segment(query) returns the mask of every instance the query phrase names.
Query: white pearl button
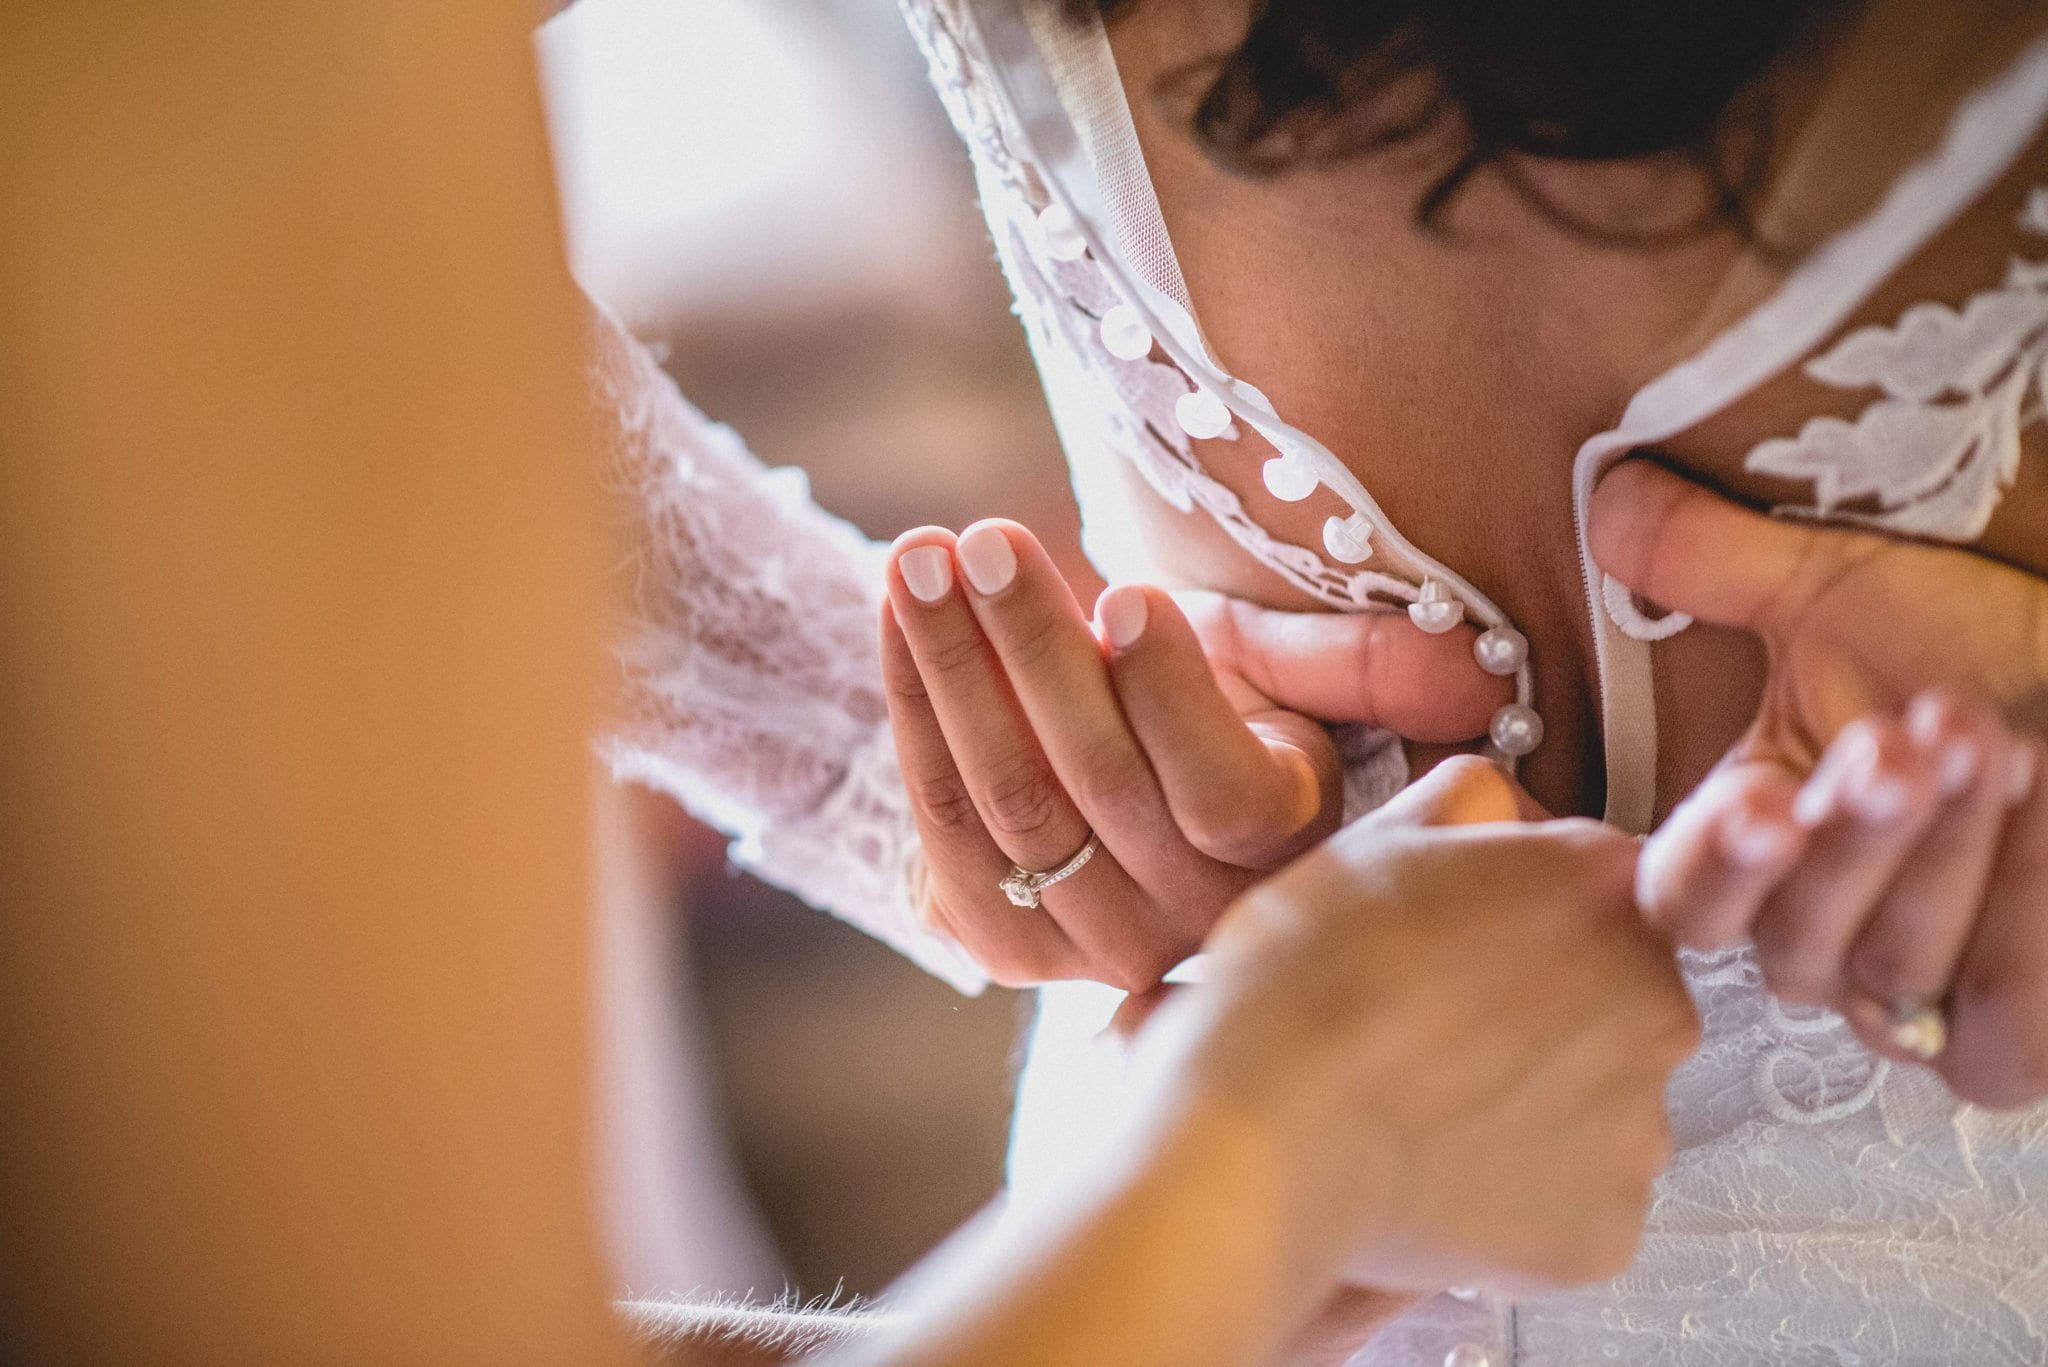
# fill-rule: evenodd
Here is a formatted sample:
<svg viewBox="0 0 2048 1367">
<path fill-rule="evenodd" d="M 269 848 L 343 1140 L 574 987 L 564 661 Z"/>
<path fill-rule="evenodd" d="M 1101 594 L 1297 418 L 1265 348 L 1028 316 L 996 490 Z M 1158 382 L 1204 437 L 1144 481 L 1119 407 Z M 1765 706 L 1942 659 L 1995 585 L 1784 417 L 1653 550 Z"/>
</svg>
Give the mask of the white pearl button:
<svg viewBox="0 0 2048 1367">
<path fill-rule="evenodd" d="M 1425 580 L 1418 601 L 1409 605 L 1408 612 L 1412 622 L 1420 629 L 1431 634 L 1442 634 L 1455 628 L 1463 619 L 1463 605 L 1449 594 L 1439 581 Z"/>
<path fill-rule="evenodd" d="M 1049 206 L 1038 215 L 1037 223 L 1048 254 L 1056 260 L 1069 261 L 1077 259 L 1086 254 L 1088 245 L 1079 230 L 1073 215 L 1065 206 L 1056 203 Z"/>
<path fill-rule="evenodd" d="M 1456 1300 L 1467 1303 L 1476 1302 L 1480 1294 L 1477 1288 L 1468 1286 L 1455 1286 L 1447 1288 L 1447 1294 Z"/>
<path fill-rule="evenodd" d="M 1139 360 L 1149 355 L 1153 346 L 1153 336 L 1136 309 L 1128 304 L 1119 304 L 1106 312 L 1100 322 L 1100 335 L 1103 345 L 1112 355 L 1125 360 Z"/>
<path fill-rule="evenodd" d="M 1504 754 L 1517 757 L 1528 754 L 1540 745 L 1544 732 L 1543 722 L 1533 708 L 1517 703 L 1503 705 L 1494 715 L 1489 726 L 1489 736 L 1495 746 Z"/>
<path fill-rule="evenodd" d="M 1444 1367 L 1491 1367 L 1492 1358 L 1482 1346 L 1466 1342 L 1455 1347 L 1448 1352 L 1443 1361 Z"/>
<path fill-rule="evenodd" d="M 1214 394 L 1207 390 L 1197 389 L 1180 397 L 1176 402 L 1175 413 L 1178 423 L 1189 436 L 1199 439 L 1213 438 L 1222 435 L 1231 425 L 1231 415 L 1226 405 Z"/>
<path fill-rule="evenodd" d="M 1326 521 L 1323 536 L 1325 547 L 1332 558 L 1344 563 L 1353 564 L 1362 562 L 1370 557 L 1372 528 L 1370 523 L 1363 515 L 1355 514 L 1347 518 L 1333 516 Z"/>
<path fill-rule="evenodd" d="M 1289 455 L 1269 460 L 1263 465 L 1262 474 L 1267 488 L 1274 497 L 1287 502 L 1299 501 L 1308 497 L 1314 492 L 1320 482 L 1310 461 L 1305 457 Z"/>
<path fill-rule="evenodd" d="M 1528 644 L 1524 635 L 1510 626 L 1496 626 L 1482 633 L 1474 645 L 1475 658 L 1483 670 L 1495 676 L 1507 676 L 1516 673 L 1527 660 Z"/>
</svg>

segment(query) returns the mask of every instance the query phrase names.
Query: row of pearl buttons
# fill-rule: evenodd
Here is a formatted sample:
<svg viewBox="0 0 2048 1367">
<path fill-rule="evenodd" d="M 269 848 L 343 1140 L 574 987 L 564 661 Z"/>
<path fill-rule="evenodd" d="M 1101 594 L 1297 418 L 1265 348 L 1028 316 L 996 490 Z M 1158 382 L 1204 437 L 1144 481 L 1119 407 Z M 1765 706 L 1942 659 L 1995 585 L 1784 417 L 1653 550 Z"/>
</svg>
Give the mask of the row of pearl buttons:
<svg viewBox="0 0 2048 1367">
<path fill-rule="evenodd" d="M 1144 360 L 1152 351 L 1156 340 L 1136 308 L 1126 303 L 1107 309 L 1099 323 L 1099 338 L 1109 354 L 1126 361 Z M 1513 702 L 1497 710 L 1489 725 L 1489 738 L 1502 753 L 1516 758 L 1527 754 L 1541 744 L 1543 721 L 1531 707 Z M 1231 426 L 1231 414 L 1222 399 L 1199 386 L 1175 401 L 1175 421 L 1193 439 L 1210 439 L 1222 435 Z M 1473 649 L 1482 670 L 1497 676 L 1513 676 L 1527 660 L 1527 638 L 1505 624 L 1480 634 Z M 1447 632 L 1463 621 L 1463 606 L 1436 580 L 1426 580 L 1418 600 L 1408 608 L 1412 622 L 1432 635 Z M 1040 213 L 1037 224 L 1048 254 L 1058 261 L 1074 261 L 1087 253 L 1087 244 L 1070 211 L 1055 203 Z M 1370 555 L 1371 525 L 1362 515 L 1328 519 L 1323 537 L 1332 557 L 1346 563 L 1360 563 Z M 1273 495 L 1291 502 L 1309 496 L 1319 482 L 1312 467 L 1306 462 L 1285 457 L 1266 463 L 1265 480 Z"/>
</svg>

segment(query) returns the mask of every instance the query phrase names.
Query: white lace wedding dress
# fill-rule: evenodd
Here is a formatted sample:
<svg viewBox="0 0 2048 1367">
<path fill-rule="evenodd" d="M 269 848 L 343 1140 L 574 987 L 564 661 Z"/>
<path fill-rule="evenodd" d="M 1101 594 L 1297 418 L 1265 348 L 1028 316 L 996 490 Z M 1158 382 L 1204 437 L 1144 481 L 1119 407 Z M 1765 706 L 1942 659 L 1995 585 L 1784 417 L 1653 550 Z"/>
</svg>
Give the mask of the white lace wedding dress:
<svg viewBox="0 0 2048 1367">
<path fill-rule="evenodd" d="M 1753 957 L 1742 951 L 1687 959 L 1706 1042 L 1671 1087 L 1677 1146 L 1636 1265 L 1608 1286 L 1520 1301 L 1449 1291 L 1397 1320 L 1355 1359 L 1370 1364 L 2048 1364 L 2048 1108 L 2003 1115 L 1957 1106 L 1933 1076 L 1873 1059 L 1832 1015 L 1781 1010 L 1763 991 Z M 1252 555 L 1336 611 L 1374 610 L 1445 599 L 1487 627 L 1508 624 L 1472 585 L 1404 540 L 1343 465 L 1205 350 L 1100 29 L 1059 25 L 1041 0 L 903 0 L 936 87 L 971 152 L 983 206 L 1069 453 L 1091 556 L 1110 580 L 1148 577 L 1123 524 L 1117 463 L 1128 462 L 1170 505 L 1210 516 Z M 627 703 L 602 746 L 616 773 L 663 788 L 736 837 L 735 861 L 874 934 L 965 991 L 983 980 L 959 947 L 919 926 L 910 899 L 918 856 L 887 729 L 875 638 L 880 550 L 811 504 L 800 472 L 763 470 L 735 437 L 693 411 L 642 348 L 600 317 L 595 371 L 599 400 L 616 433 L 613 471 L 638 509 L 637 618 L 620 654 Z M 1608 460 L 1687 430 L 1788 368 L 1870 399 L 1855 418 L 1823 417 L 1751 451 L 1750 468 L 1814 483 L 1811 510 L 1958 542 L 1976 538 L 2019 469 L 2021 429 L 2039 416 L 2048 357 L 2048 262 L 2017 258 L 1958 307 L 1922 302 L 1888 325 L 1835 334 L 1885 279 L 2010 168 L 2048 116 L 2048 40 L 2038 41 L 1956 108 L 1938 147 L 1704 350 L 1638 392 L 1616 429 L 1588 439 L 1574 468 L 1579 507 Z M 1045 988 L 1018 1105 L 1010 1184 L 1019 1202 L 1089 1155 L 1118 1112 L 1121 1056 L 1095 1042 L 1117 996 L 1091 983 Z M 1646 641 L 1683 629 L 1683 619 L 1648 620 L 1585 561 L 1598 652 L 1611 821 L 1637 831 L 1649 821 L 1656 738 Z M 1238 436 L 1247 428 L 1272 445 L 1265 484 L 1283 499 L 1334 492 L 1351 511 L 1329 519 L 1321 547 L 1286 544 L 1265 532 L 1199 457 L 1190 436 Z M 1371 801 L 1403 782 L 1398 747 L 1364 744 L 1353 788 Z M 2038 190 L 2020 217 L 2048 258 L 2048 190 Z"/>
</svg>

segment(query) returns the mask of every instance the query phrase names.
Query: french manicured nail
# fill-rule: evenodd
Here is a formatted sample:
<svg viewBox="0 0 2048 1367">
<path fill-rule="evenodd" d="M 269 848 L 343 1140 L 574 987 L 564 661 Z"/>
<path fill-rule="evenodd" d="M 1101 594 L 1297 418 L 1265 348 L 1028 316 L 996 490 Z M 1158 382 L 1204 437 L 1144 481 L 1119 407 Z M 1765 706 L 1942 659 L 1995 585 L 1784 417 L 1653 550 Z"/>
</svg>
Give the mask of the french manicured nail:
<svg viewBox="0 0 2048 1367">
<path fill-rule="evenodd" d="M 1937 770 L 1937 779 L 1942 796 L 1952 798 L 1960 795 L 1974 783 L 1981 767 L 1981 757 L 1977 745 L 1969 739 L 1957 738 L 1949 743 L 1940 753 Z"/>
<path fill-rule="evenodd" d="M 1795 835 L 1790 830 L 1775 823 L 1755 819 L 1736 811 L 1722 821 L 1720 832 L 1722 846 L 1731 859 L 1748 868 L 1766 868 L 1782 863 L 1791 855 Z"/>
<path fill-rule="evenodd" d="M 1876 738 L 1859 729 L 1851 743 L 1854 748 L 1853 763 L 1847 768 L 1842 786 L 1842 799 L 1866 824 L 1887 825 L 1903 818 L 1910 804 L 1910 791 L 1898 774 L 1887 770 L 1881 762 L 1881 752 Z"/>
<path fill-rule="evenodd" d="M 1817 777 L 1810 777 L 1795 796 L 1793 808 L 1794 819 L 1802 826 L 1811 829 L 1826 823 L 1834 813 L 1838 783 L 1831 779 L 1816 782 Z"/>
<path fill-rule="evenodd" d="M 1914 697 L 1907 709 L 1905 718 L 1907 731 L 1913 740 L 1924 749 L 1932 750 L 1940 737 L 1945 709 L 1939 694 L 1923 693 Z"/>
<path fill-rule="evenodd" d="M 1113 650 L 1125 650 L 1141 636 L 1147 624 L 1149 612 L 1146 594 L 1139 588 L 1127 587 L 1109 590 L 1098 603 L 1098 610 L 1103 636 Z"/>
<path fill-rule="evenodd" d="M 1975 743 L 1966 737 L 1956 737 L 1943 745 L 1941 735 L 1946 709 L 1941 698 L 1933 693 L 1916 696 L 1907 709 L 1906 725 L 1909 735 L 1922 752 L 1935 757 L 1937 783 L 1943 797 L 1957 797 L 1975 782 L 1982 758 Z"/>
<path fill-rule="evenodd" d="M 984 525 L 969 530 L 958 542 L 958 552 L 966 577 L 977 592 L 985 596 L 998 594 L 1008 587 L 1014 578 L 1017 566 L 1015 552 L 1008 538 L 998 526 Z"/>
<path fill-rule="evenodd" d="M 1861 781 L 1847 785 L 1846 797 L 1849 803 L 1866 823 L 1885 826 L 1903 818 L 1911 800 L 1906 786 L 1894 775 L 1865 773 Z"/>
<path fill-rule="evenodd" d="M 950 590 L 953 579 L 951 556 L 944 546 L 918 546 L 902 553 L 898 558 L 899 569 L 906 586 L 914 597 L 927 604 L 939 602 Z"/>
</svg>

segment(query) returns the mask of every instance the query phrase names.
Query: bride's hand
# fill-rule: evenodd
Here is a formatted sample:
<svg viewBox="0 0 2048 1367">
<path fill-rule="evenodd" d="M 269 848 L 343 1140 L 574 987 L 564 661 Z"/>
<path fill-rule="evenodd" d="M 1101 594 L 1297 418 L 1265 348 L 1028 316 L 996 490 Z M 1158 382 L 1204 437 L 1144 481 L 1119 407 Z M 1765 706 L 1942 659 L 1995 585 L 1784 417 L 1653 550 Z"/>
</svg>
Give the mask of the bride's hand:
<svg viewBox="0 0 2048 1367">
<path fill-rule="evenodd" d="M 1283 706 L 1312 707 L 1322 720 L 1368 722 L 1418 740 L 1457 741 L 1481 735 L 1505 685 L 1473 664 L 1469 637 L 1425 635 L 1396 613 L 1354 627 L 1341 678 L 1322 667 L 1290 685 L 1289 659 L 1312 655 L 1328 665 L 1329 643 L 1316 633 L 1284 631 L 1284 615 L 1259 616 L 1256 630 L 1236 631 L 1241 618 L 1214 594 L 1189 598 L 1207 641 L 1169 594 L 1154 588 L 1119 586 L 1102 595 L 1094 630 L 1036 539 L 1017 523 L 985 520 L 956 537 L 937 527 L 905 533 L 892 549 L 882 637 L 891 720 L 925 855 L 922 913 L 1006 985 L 1085 977 L 1141 992 L 1199 947 L 1225 906 L 1256 881 L 1334 830 L 1341 814 L 1341 766 L 1324 725 Z M 1094 837 L 1101 845 L 1073 875 L 1043 888 L 1037 906 L 1014 906 L 1000 885 L 1013 866 L 1043 873 L 1064 865 Z"/>
<path fill-rule="evenodd" d="M 1931 1061 L 1960 1097 L 1984 1104 L 2016 1105 L 2048 1095 L 2048 785 L 2037 781 L 2044 746 L 2022 728 L 2048 726 L 2048 583 L 1972 552 L 1760 516 L 1645 461 L 1621 465 L 1596 491 L 1590 525 L 1596 557 L 1607 572 L 1662 606 L 1760 635 L 1771 659 L 1761 712 L 1742 740 L 1647 844 L 1640 872 L 1644 911 L 1684 942 L 1704 949 L 1754 938 L 1768 986 L 1786 1000 L 1840 1009 L 1871 1048 L 1901 1061 Z"/>
</svg>

